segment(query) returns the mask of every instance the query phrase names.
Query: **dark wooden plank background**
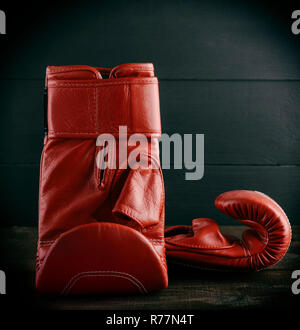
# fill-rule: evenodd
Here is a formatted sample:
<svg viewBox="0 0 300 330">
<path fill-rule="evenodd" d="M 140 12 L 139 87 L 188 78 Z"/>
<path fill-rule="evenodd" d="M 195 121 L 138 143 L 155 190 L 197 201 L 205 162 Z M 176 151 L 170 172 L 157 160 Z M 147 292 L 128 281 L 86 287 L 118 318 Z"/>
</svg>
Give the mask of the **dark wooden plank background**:
<svg viewBox="0 0 300 330">
<path fill-rule="evenodd" d="M 153 62 L 160 82 L 161 114 L 164 133 L 205 133 L 205 174 L 202 180 L 193 182 L 184 180 L 184 170 L 165 170 L 166 202 L 166 224 L 190 223 L 191 219 L 199 216 L 216 217 L 223 224 L 235 224 L 216 212 L 213 205 L 214 198 L 224 191 L 241 188 L 260 190 L 275 198 L 284 208 L 292 223 L 299 224 L 300 205 L 298 201 L 300 186 L 300 68 L 299 61 L 300 37 L 291 33 L 291 12 L 298 6 L 291 1 L 285 1 L 284 5 L 268 4 L 261 1 L 241 1 L 234 0 L 216 1 L 160 1 L 150 0 L 146 1 L 93 1 L 60 3 L 53 1 L 31 6 L 29 2 L 12 7 L 9 3 L 3 7 L 7 15 L 7 35 L 1 35 L 0 74 L 0 158 L 1 206 L 5 214 L 0 225 L 37 225 L 37 212 L 39 161 L 43 139 L 43 122 L 42 99 L 45 69 L 47 65 L 83 64 L 111 67 L 124 62 Z"/>
<path fill-rule="evenodd" d="M 300 245 L 299 241 L 300 227 L 294 225 L 291 245 L 286 255 L 280 262 L 269 268 L 258 272 L 217 272 L 182 268 L 168 263 L 169 285 L 167 289 L 145 295 L 116 296 L 102 295 L 79 297 L 63 297 L 39 295 L 35 290 L 35 255 L 37 240 L 37 228 L 22 227 L 18 226 L 3 228 L 0 232 L 0 252 L 3 257 L 1 261 L 1 268 L 6 271 L 7 283 L 7 292 L 6 307 L 10 307 L 16 310 L 30 308 L 64 310 L 86 310 L 90 309 L 103 310 L 196 310 L 229 310 L 236 311 L 265 308 L 280 309 L 282 314 L 284 309 L 290 313 L 299 307 L 299 295 L 292 295 L 291 286 L 294 280 L 290 278 L 292 273 L 300 263 Z M 240 226 L 227 226 L 221 227 L 222 233 L 229 233 L 239 236 L 244 228 Z M 10 250 L 9 254 L 4 251 Z"/>
</svg>

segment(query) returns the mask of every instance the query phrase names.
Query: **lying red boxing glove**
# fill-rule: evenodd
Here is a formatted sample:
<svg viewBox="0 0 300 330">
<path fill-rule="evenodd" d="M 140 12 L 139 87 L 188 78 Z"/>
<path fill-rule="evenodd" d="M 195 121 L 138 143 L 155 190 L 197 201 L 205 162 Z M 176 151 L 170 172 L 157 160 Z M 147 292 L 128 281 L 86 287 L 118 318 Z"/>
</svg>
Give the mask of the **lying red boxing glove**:
<svg viewBox="0 0 300 330">
<path fill-rule="evenodd" d="M 254 191 L 240 190 L 225 192 L 215 199 L 215 205 L 219 210 L 227 215 L 235 218 L 245 225 L 251 228 L 243 232 L 241 239 L 228 235 L 224 235 L 220 232 L 217 224 L 214 220 L 207 218 L 200 218 L 193 220 L 191 227 L 180 225 L 171 227 L 165 230 L 165 238 L 168 261 L 194 267 L 207 269 L 230 270 L 259 270 L 271 266 L 280 260 L 286 252 L 289 246 L 291 238 L 291 230 L 289 221 L 286 215 L 282 209 L 274 200 L 262 193 Z"/>
<path fill-rule="evenodd" d="M 158 82 L 151 63 L 121 64 L 113 69 L 78 66 L 47 67 L 46 84 L 48 88 L 48 105 L 47 112 L 48 134 L 45 139 L 41 162 L 39 202 L 39 234 L 36 273 L 36 288 L 42 292 L 67 294 L 124 293 L 146 292 L 165 288 L 168 282 L 164 246 L 164 188 L 161 170 L 159 166 L 159 152 L 158 139 L 161 130 L 159 105 Z M 129 143 L 128 137 L 141 132 L 145 138 L 139 145 L 140 157 L 138 164 L 131 163 L 132 167 L 126 166 L 129 161 L 126 155 L 119 156 L 127 147 L 128 155 L 135 149 L 134 143 Z M 120 138 L 119 131 L 120 126 L 126 127 L 128 135 Z M 100 136 L 110 134 L 108 142 Z M 101 166 L 107 161 L 108 165 L 114 162 L 116 166 Z M 114 153 L 114 144 L 108 143 L 116 139 L 116 149 Z M 153 168 L 149 165 L 153 162 L 158 165 Z"/>
</svg>

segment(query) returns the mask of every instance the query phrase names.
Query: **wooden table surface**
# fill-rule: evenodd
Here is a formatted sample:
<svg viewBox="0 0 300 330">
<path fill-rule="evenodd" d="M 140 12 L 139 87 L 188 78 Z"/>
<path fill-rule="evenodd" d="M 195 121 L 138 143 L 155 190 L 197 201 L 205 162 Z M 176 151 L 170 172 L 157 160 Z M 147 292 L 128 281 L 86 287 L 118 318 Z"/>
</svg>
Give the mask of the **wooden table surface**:
<svg viewBox="0 0 300 330">
<path fill-rule="evenodd" d="M 15 307 L 64 310 L 65 309 L 134 310 L 239 310 L 263 308 L 291 308 L 300 303 L 300 295 L 294 295 L 291 290 L 291 286 L 294 280 L 290 277 L 293 271 L 300 268 L 300 226 L 294 226 L 292 242 L 288 251 L 283 260 L 272 267 L 259 272 L 217 272 L 182 268 L 169 264 L 169 287 L 162 291 L 145 295 L 117 296 L 67 297 L 52 297 L 40 295 L 36 292 L 34 287 L 35 273 L 35 259 L 37 236 L 37 229 L 30 227 L 7 227 L 0 229 L 0 268 L 6 272 L 7 284 L 7 296 L 11 304 Z M 220 229 L 225 233 L 232 233 L 239 236 L 244 228 L 239 226 L 225 226 Z"/>
</svg>

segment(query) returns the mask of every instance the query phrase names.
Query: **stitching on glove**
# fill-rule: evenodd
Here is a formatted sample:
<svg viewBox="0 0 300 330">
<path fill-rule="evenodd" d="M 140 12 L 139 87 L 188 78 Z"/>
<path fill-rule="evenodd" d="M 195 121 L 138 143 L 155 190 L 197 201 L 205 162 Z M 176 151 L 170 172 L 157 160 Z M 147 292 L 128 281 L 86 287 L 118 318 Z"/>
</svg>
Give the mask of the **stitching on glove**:
<svg viewBox="0 0 300 330">
<path fill-rule="evenodd" d="M 128 273 L 123 272 L 111 271 L 86 271 L 88 272 L 84 272 L 78 273 L 72 277 L 60 294 L 64 295 L 68 294 L 76 283 L 79 280 L 86 277 L 107 276 L 123 278 L 128 280 L 134 284 L 139 290 L 142 293 L 147 293 L 147 291 L 142 282 L 132 275 Z M 108 273 L 112 273 L 113 274 L 108 274 Z"/>
<path fill-rule="evenodd" d="M 167 243 L 171 245 L 188 248 L 205 249 L 216 249 L 220 250 L 229 249 L 237 245 L 236 244 L 236 243 L 229 245 L 225 247 L 212 246 L 206 245 L 208 246 L 202 245 L 193 244 L 183 243 L 179 242 L 181 241 L 175 242 L 173 242 L 167 239 L 166 238 L 166 243 Z"/>
<path fill-rule="evenodd" d="M 41 246 L 47 246 L 52 244 L 56 241 L 54 240 L 50 240 L 46 241 L 40 241 L 39 244 Z"/>
<path fill-rule="evenodd" d="M 58 134 L 88 134 L 92 135 L 94 134 L 98 134 L 98 132 L 76 132 L 68 131 L 70 132 L 63 131 L 59 131 L 49 130 L 49 133 Z M 158 130 L 151 130 L 151 132 L 152 133 L 160 133 L 160 131 Z M 136 132 L 134 133 L 146 134 L 150 133 L 150 132 Z M 112 131 L 112 133 L 116 133 L 116 131 Z M 130 132 L 131 131 L 127 132 L 130 133 Z"/>
<path fill-rule="evenodd" d="M 48 88 L 61 88 L 59 87 L 67 88 L 71 88 L 92 87 L 104 87 L 114 85 L 122 85 L 131 84 L 135 85 L 152 84 L 158 84 L 158 80 L 136 80 L 132 81 L 124 80 L 120 82 L 119 81 L 115 82 L 107 82 L 103 83 L 101 80 L 101 82 L 87 83 L 85 84 L 81 82 L 61 82 L 63 83 L 57 82 L 49 82 Z"/>
</svg>

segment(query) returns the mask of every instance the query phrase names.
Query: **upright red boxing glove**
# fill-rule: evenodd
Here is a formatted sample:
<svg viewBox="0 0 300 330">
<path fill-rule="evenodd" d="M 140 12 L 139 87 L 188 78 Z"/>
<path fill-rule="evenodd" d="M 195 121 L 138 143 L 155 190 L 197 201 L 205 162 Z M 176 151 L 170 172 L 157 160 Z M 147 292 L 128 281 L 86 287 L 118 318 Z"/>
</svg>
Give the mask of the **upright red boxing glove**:
<svg viewBox="0 0 300 330">
<path fill-rule="evenodd" d="M 168 261 L 188 266 L 208 269 L 231 270 L 258 270 L 272 265 L 279 261 L 285 254 L 289 246 L 291 238 L 291 230 L 288 218 L 280 206 L 274 200 L 262 193 L 254 191 L 240 190 L 225 192 L 216 198 L 215 202 L 215 206 L 222 212 L 238 220 L 243 224 L 251 228 L 243 232 L 242 239 L 237 238 L 229 235 L 224 235 L 220 232 L 217 224 L 214 220 L 207 218 L 201 218 L 193 220 L 192 226 L 175 226 L 171 227 L 165 231 L 165 237 Z"/>
<path fill-rule="evenodd" d="M 48 127 L 41 159 L 39 203 L 39 234 L 36 273 L 36 288 L 42 292 L 67 294 L 140 292 L 145 293 L 149 291 L 165 288 L 168 282 L 164 246 L 164 186 L 159 161 L 158 138 L 161 134 L 158 83 L 152 64 L 123 64 L 111 69 L 76 66 L 47 67 L 46 84 L 48 91 L 47 123 Z M 131 167 L 128 166 L 130 155 L 138 147 L 139 155 L 131 159 Z M 127 135 L 120 135 L 120 126 L 127 129 Z M 139 134 L 143 134 L 144 139 L 139 139 Z M 115 143 L 110 143 L 109 139 L 115 139 Z"/>
</svg>

